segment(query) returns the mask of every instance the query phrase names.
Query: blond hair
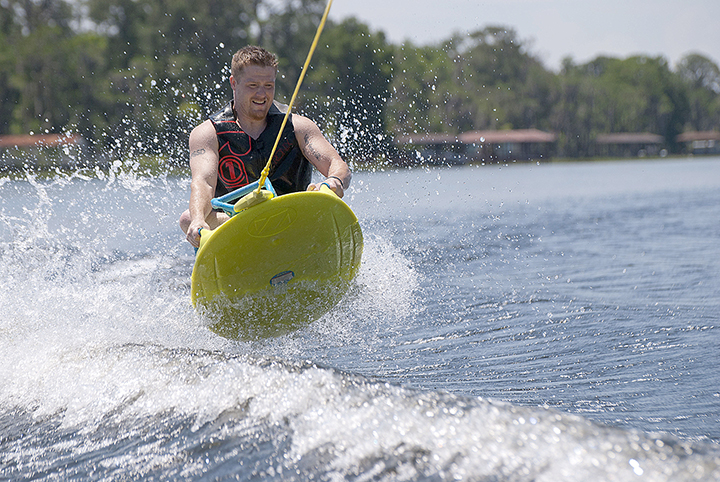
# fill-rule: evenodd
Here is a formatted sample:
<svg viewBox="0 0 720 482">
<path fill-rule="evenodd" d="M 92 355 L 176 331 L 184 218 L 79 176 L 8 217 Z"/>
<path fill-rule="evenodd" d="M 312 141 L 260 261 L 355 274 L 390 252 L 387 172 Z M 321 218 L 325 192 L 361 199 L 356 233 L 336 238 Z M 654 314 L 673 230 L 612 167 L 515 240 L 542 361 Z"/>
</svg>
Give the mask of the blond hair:
<svg viewBox="0 0 720 482">
<path fill-rule="evenodd" d="M 246 46 L 236 52 L 233 56 L 231 66 L 231 74 L 236 80 L 240 76 L 244 68 L 250 65 L 256 65 L 262 67 L 273 67 L 277 73 L 278 62 L 277 57 L 272 53 L 260 47 L 254 46 Z"/>
</svg>

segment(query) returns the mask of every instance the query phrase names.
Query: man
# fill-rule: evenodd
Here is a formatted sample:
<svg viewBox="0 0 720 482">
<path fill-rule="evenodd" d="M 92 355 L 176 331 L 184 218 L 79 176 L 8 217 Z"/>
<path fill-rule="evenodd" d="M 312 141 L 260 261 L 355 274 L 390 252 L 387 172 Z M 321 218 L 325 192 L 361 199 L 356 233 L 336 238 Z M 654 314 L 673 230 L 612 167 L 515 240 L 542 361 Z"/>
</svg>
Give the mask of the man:
<svg viewBox="0 0 720 482">
<path fill-rule="evenodd" d="M 210 200 L 257 180 L 266 164 L 286 112 L 274 100 L 277 60 L 274 54 L 256 46 L 248 46 L 235 53 L 232 60 L 230 82 L 233 93 L 233 101 L 192 130 L 189 140 L 190 164 L 192 175 L 189 209 L 182 214 L 179 223 L 191 245 L 199 247 L 199 229 L 214 229 L 229 219 L 227 214 L 212 209 Z M 351 171 L 314 122 L 303 116 L 291 114 L 274 155 L 269 177 L 279 196 L 290 192 L 318 190 L 323 182 L 341 198 L 350 183 Z M 310 184 L 312 165 L 326 178 L 322 183 Z"/>
</svg>

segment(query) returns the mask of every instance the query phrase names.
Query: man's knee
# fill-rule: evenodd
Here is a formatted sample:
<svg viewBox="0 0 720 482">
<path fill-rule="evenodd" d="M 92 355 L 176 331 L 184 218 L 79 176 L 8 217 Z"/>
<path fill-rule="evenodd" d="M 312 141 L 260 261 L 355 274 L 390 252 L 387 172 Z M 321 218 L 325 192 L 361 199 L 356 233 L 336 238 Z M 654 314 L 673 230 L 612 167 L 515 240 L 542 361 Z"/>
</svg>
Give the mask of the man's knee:
<svg viewBox="0 0 720 482">
<path fill-rule="evenodd" d="M 185 210 L 181 215 L 179 219 L 179 224 L 183 232 L 187 233 L 187 231 L 191 222 L 191 220 L 189 210 Z"/>
<path fill-rule="evenodd" d="M 207 221 L 211 228 L 211 229 L 215 229 L 225 222 L 231 218 L 223 211 L 213 211 L 208 217 Z"/>
</svg>

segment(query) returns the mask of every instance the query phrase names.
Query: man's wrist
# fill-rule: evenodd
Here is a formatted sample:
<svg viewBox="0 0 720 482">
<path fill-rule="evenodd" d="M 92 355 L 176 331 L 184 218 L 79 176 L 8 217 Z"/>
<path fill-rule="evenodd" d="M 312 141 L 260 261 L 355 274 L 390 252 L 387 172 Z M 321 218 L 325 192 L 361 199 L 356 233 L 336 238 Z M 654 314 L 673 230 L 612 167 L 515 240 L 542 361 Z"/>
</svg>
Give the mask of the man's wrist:
<svg viewBox="0 0 720 482">
<path fill-rule="evenodd" d="M 331 179 L 331 178 L 335 179 L 339 181 L 342 188 L 345 189 L 345 187 L 344 183 L 342 179 L 336 176 L 327 176 L 326 179 Z"/>
</svg>

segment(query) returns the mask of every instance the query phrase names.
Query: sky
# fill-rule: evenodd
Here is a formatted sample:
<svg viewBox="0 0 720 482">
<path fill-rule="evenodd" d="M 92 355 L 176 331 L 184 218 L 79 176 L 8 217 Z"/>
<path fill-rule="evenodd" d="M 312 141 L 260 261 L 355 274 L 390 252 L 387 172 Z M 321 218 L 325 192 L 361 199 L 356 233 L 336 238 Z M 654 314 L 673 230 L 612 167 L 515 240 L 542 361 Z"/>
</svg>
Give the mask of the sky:
<svg viewBox="0 0 720 482">
<path fill-rule="evenodd" d="M 336 21 L 353 16 L 369 26 L 372 32 L 384 32 L 391 43 L 398 44 L 409 41 L 416 45 L 430 45 L 449 38 L 455 33 L 467 33 L 492 25 L 511 27 L 532 55 L 541 60 L 547 68 L 558 71 L 563 58 L 570 57 L 577 63 L 584 63 L 600 55 L 623 58 L 638 54 L 666 57 L 672 67 L 687 53 L 701 53 L 720 66 L 720 0 L 333 0 L 329 17 Z"/>
</svg>

